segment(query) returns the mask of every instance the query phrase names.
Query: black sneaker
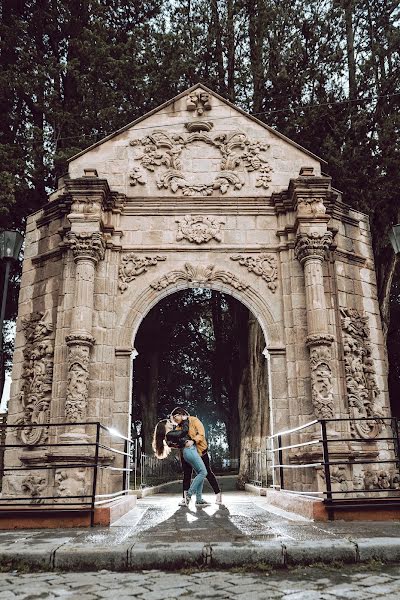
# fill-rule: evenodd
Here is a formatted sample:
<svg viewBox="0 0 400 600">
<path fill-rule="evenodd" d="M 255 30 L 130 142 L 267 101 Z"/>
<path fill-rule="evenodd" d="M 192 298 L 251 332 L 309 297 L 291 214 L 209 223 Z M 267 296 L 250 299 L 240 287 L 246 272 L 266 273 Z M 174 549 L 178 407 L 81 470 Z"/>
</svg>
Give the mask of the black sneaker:
<svg viewBox="0 0 400 600">
<path fill-rule="evenodd" d="M 203 500 L 196 501 L 195 506 L 198 507 L 204 507 L 212 505 L 210 504 L 212 503 L 205 501 L 207 500 L 201 499 Z"/>
</svg>

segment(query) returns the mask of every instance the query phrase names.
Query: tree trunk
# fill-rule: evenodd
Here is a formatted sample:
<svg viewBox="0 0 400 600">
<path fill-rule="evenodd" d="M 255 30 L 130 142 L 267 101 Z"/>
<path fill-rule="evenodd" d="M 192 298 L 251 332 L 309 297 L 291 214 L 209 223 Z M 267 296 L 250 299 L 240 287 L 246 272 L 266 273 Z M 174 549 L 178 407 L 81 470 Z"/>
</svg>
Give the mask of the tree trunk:
<svg viewBox="0 0 400 600">
<path fill-rule="evenodd" d="M 356 71 L 356 65 L 354 47 L 353 11 L 354 9 L 353 0 L 344 0 L 342 4 L 345 15 L 347 55 L 348 69 L 349 85 L 349 99 L 354 100 L 357 96 Z"/>
<path fill-rule="evenodd" d="M 225 73 L 223 56 L 222 35 L 222 30 L 218 10 L 217 0 L 211 0 L 211 4 L 212 20 L 214 33 L 215 55 L 215 60 L 217 67 L 219 89 L 221 93 L 226 93 Z"/>
<path fill-rule="evenodd" d="M 234 77 L 235 71 L 235 45 L 234 22 L 234 13 L 233 0 L 227 0 L 227 21 L 226 30 L 227 28 L 226 37 L 227 61 L 227 93 L 231 102 L 235 102 L 235 81 Z"/>
<path fill-rule="evenodd" d="M 263 52 L 264 30 L 264 0 L 248 1 L 246 6 L 248 15 L 249 27 L 250 61 L 253 84 L 253 111 L 257 113 L 262 111 L 265 79 L 264 73 Z"/>
</svg>

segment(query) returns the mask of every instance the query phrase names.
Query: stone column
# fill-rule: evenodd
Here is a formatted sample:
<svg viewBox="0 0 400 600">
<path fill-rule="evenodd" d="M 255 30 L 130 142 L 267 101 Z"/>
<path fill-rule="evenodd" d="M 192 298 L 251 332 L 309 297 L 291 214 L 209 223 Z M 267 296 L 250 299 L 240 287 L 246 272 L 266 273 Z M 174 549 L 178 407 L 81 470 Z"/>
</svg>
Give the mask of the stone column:
<svg viewBox="0 0 400 600">
<path fill-rule="evenodd" d="M 328 317 L 323 284 L 323 262 L 332 240 L 332 233 L 325 230 L 325 232 L 311 230 L 297 233 L 295 248 L 295 255 L 303 266 L 304 270 L 306 298 L 307 325 L 308 333 L 306 342 L 310 353 L 311 380 L 312 400 L 315 414 L 317 418 L 332 418 L 334 414 L 332 371 L 331 365 L 332 359 L 331 347 L 334 337 L 329 334 Z"/>
<path fill-rule="evenodd" d="M 94 283 L 95 271 L 98 261 L 104 258 L 105 244 L 101 233 L 97 232 L 88 233 L 80 232 L 68 232 L 67 240 L 72 250 L 76 266 L 75 277 L 74 304 L 72 315 L 70 334 L 65 338 L 68 346 L 68 374 L 65 411 L 65 419 L 70 422 L 79 422 L 84 421 L 87 415 L 89 358 L 90 350 L 94 343 L 94 339 L 92 335 L 92 326 L 94 295 Z M 84 431 L 84 428 L 78 428 L 74 432 Z"/>
</svg>

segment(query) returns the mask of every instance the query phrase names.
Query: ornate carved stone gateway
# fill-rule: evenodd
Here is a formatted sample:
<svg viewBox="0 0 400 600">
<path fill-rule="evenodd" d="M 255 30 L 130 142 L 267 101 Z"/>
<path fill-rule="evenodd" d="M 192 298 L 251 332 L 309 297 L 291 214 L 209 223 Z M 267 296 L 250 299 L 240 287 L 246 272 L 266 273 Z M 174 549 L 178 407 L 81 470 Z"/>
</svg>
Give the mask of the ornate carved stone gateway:
<svg viewBox="0 0 400 600">
<path fill-rule="evenodd" d="M 121 490 L 122 456 L 113 461 L 114 471 L 100 468 L 95 473 L 90 455 L 94 423 L 100 423 L 127 436 L 129 432 L 136 333 L 149 311 L 166 296 L 187 288 L 210 288 L 236 297 L 256 316 L 264 333 L 269 374 L 267 407 L 258 405 L 254 423 L 268 422 L 275 433 L 315 420 L 345 418 L 348 445 L 334 452 L 344 458 L 361 454 L 384 458 L 392 452 L 378 437 L 382 416 L 390 414 L 385 360 L 368 217 L 346 206 L 324 171 L 324 161 L 202 85 L 197 85 L 70 159 L 67 173 L 44 207 L 28 218 L 8 420 L 18 428 L 7 436 L 6 466 L 23 467 L 23 472 L 5 471 L 2 497 L 25 498 L 29 504 L 41 504 L 43 495 L 57 500 L 57 507 L 88 495 L 97 481 L 97 495 L 112 497 Z M 372 489 L 400 489 L 399 478 L 392 468 L 353 467 L 336 465 L 331 474 L 335 489 L 361 495 Z M 298 485 L 305 491 L 317 491 L 322 478 L 312 471 Z M 112 461 L 104 449 L 115 442 L 105 444 L 97 456 L 102 467 Z M 343 432 L 334 419 L 326 425 L 333 437 Z M 304 434 L 295 432 L 289 443 L 296 443 Z"/>
</svg>

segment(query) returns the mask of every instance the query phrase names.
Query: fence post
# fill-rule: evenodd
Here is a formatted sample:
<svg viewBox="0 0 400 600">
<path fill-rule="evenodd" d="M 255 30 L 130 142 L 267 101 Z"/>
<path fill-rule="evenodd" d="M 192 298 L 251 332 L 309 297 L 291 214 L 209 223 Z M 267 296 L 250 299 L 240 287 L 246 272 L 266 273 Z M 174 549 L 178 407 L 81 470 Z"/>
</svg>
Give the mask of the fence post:
<svg viewBox="0 0 400 600">
<path fill-rule="evenodd" d="M 278 457 L 280 484 L 280 489 L 283 490 L 284 488 L 284 479 L 283 460 L 282 443 L 282 439 L 280 433 L 277 437 L 278 443 Z"/>
<path fill-rule="evenodd" d="M 130 451 L 130 443 L 128 439 L 124 439 L 124 451 L 123 468 L 124 468 L 123 475 L 123 490 L 121 491 L 128 490 L 129 490 L 129 470 L 128 472 L 129 464 L 129 458 L 128 451 Z"/>
<path fill-rule="evenodd" d="M 399 418 L 395 417 L 393 418 L 394 422 L 394 434 L 395 438 L 394 443 L 394 448 L 397 459 L 397 468 L 400 475 L 400 449 L 399 430 L 399 426 L 398 419 Z"/>
<path fill-rule="evenodd" d="M 333 501 L 332 500 L 332 492 L 330 471 L 329 456 L 329 452 L 327 436 L 326 427 L 326 422 L 323 418 L 321 421 L 320 419 L 321 428 L 321 432 L 323 452 L 323 459 L 325 479 L 326 489 L 326 497 L 329 502 Z M 328 516 L 330 520 L 332 517 L 332 512 L 328 507 Z"/>
<path fill-rule="evenodd" d="M 95 497 L 96 495 L 97 479 L 98 466 L 99 452 L 100 430 L 100 424 L 98 421 L 96 424 L 96 434 L 94 463 L 93 472 L 92 498 L 91 507 L 91 515 L 90 524 L 92 528 L 94 525 Z"/>
</svg>

